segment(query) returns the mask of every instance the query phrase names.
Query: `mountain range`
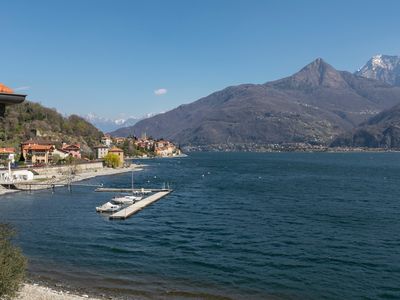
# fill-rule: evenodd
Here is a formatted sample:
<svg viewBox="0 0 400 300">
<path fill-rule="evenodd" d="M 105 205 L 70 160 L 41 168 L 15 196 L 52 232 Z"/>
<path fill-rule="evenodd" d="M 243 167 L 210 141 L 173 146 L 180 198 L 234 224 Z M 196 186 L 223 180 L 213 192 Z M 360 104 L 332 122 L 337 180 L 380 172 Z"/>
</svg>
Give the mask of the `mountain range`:
<svg viewBox="0 0 400 300">
<path fill-rule="evenodd" d="M 144 116 L 140 117 L 136 117 L 132 116 L 123 118 L 124 117 L 116 118 L 108 118 L 96 115 L 97 114 L 90 113 L 82 116 L 83 118 L 92 124 L 100 130 L 104 132 L 109 132 L 114 131 L 121 128 L 129 127 L 134 125 L 139 121 L 150 117 L 155 115 L 154 113 L 150 113 Z"/>
<path fill-rule="evenodd" d="M 116 130 L 120 128 L 132 126 L 138 122 L 140 120 L 144 118 L 127 117 L 129 118 L 118 118 L 114 119 L 110 118 L 102 117 L 92 113 L 90 113 L 82 116 L 83 118 L 92 124 L 100 130 L 104 132 L 108 132 Z"/>
<path fill-rule="evenodd" d="M 119 129 L 111 134 L 120 136 L 139 135 L 144 132 L 156 138 L 166 138 L 184 146 L 188 145 L 261 144 L 303 143 L 328 145 L 337 137 L 352 131 L 360 124 L 364 124 L 373 116 L 400 103 L 400 88 L 389 82 L 389 77 L 396 82 L 394 75 L 384 77 L 386 81 L 373 77 L 373 73 L 367 71 L 373 68 L 373 64 L 369 62 L 355 74 L 344 71 L 338 71 L 322 59 L 318 58 L 291 76 L 278 80 L 261 84 L 245 84 L 229 87 L 189 104 L 182 105 L 168 112 L 142 120 L 131 127 Z M 396 68 L 391 66 L 391 71 L 396 72 Z"/>
</svg>

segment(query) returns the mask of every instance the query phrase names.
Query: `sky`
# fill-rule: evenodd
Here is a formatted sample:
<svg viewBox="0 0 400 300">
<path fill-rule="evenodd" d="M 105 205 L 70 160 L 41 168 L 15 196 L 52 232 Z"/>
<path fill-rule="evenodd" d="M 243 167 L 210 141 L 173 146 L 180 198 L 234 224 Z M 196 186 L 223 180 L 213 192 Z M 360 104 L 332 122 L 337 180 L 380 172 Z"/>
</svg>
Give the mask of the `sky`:
<svg viewBox="0 0 400 300">
<path fill-rule="evenodd" d="M 28 99 L 56 109 L 64 114 L 85 114 L 94 113 L 100 116 L 112 118 L 132 116 L 140 117 L 148 113 L 157 113 L 172 109 L 184 103 L 189 103 L 229 86 L 245 83 L 262 83 L 291 75 L 316 58 L 321 57 L 339 70 L 355 71 L 376 54 L 400 55 L 400 1 L 337 0 L 333 1 L 293 0 L 270 1 L 266 0 L 162 0 L 158 1 L 148 0 L 139 1 L 129 0 L 74 0 L 24 1 L 1 1 L 2 15 L 0 19 L 1 37 L 1 53 L 0 81 L 20 93 L 28 94 Z"/>
</svg>

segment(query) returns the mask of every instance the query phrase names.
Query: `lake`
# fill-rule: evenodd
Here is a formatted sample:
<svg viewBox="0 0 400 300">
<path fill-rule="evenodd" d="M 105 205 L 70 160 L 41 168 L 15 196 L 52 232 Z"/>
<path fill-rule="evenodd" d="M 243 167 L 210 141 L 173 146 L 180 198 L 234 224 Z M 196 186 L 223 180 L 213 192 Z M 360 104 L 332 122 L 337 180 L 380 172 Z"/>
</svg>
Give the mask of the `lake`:
<svg viewBox="0 0 400 300">
<path fill-rule="evenodd" d="M 0 221 L 13 223 L 19 233 L 16 241 L 30 260 L 29 270 L 32 274 L 65 282 L 71 286 L 138 299 L 396 299 L 400 299 L 400 153 L 194 153 L 185 158 L 145 160 L 139 161 L 146 166 L 143 171 L 134 173 L 134 186 L 159 188 L 168 181 L 174 192 L 126 220 L 113 221 L 95 212 L 95 207 L 110 200 L 113 194 L 93 192 L 93 188 L 74 186 L 71 193 L 65 188 L 56 189 L 55 193 L 44 191 L 6 195 L 0 198 Z M 103 183 L 107 187 L 131 187 L 131 173 L 95 178 L 83 182 L 93 184 Z"/>
</svg>

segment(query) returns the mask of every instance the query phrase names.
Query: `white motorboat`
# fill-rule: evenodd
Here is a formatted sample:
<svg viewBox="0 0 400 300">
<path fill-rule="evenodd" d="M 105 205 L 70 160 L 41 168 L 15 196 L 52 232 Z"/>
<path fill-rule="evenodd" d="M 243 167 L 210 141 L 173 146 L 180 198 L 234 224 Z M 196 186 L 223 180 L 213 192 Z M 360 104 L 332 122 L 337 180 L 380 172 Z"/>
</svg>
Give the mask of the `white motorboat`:
<svg viewBox="0 0 400 300">
<path fill-rule="evenodd" d="M 112 202 L 118 204 L 132 204 L 137 201 L 142 200 L 143 196 L 138 193 L 139 192 L 134 190 L 133 181 L 133 172 L 132 170 L 131 184 L 132 194 L 128 195 L 119 195 L 112 198 Z"/>
<path fill-rule="evenodd" d="M 117 211 L 122 207 L 119 205 L 117 205 L 110 202 L 108 202 L 102 205 L 103 206 L 96 207 L 96 211 L 99 212 L 113 212 Z"/>
<path fill-rule="evenodd" d="M 141 196 L 129 195 L 125 195 L 127 196 L 117 196 L 113 197 L 112 202 L 118 204 L 132 204 L 137 201 L 142 200 L 143 197 Z"/>
</svg>

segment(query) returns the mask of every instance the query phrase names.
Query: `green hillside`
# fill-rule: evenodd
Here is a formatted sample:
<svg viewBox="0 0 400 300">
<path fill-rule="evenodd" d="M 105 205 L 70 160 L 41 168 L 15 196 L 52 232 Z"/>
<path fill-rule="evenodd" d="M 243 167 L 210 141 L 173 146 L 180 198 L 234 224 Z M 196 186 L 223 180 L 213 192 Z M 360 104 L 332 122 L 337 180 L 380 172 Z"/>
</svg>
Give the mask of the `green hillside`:
<svg viewBox="0 0 400 300">
<path fill-rule="evenodd" d="M 91 124 L 79 116 L 73 115 L 68 117 L 64 117 L 54 109 L 47 108 L 37 103 L 27 101 L 22 104 L 7 107 L 5 117 L 0 119 L 0 147 L 15 147 L 18 149 L 21 142 L 31 138 L 52 141 L 58 144 L 63 142 L 70 143 L 80 143 L 84 154 L 90 155 L 92 150 L 91 148 L 98 143 L 103 133 Z"/>
</svg>

